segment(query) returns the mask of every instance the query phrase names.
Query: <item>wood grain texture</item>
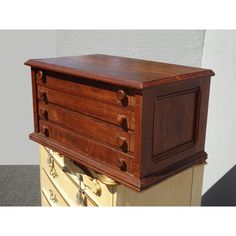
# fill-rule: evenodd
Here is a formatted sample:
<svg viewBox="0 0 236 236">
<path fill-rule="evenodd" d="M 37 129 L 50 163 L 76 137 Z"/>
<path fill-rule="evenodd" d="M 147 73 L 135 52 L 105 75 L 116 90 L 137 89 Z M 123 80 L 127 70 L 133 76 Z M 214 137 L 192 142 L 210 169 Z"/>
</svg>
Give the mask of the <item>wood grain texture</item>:
<svg viewBox="0 0 236 236">
<path fill-rule="evenodd" d="M 130 130 L 124 130 L 121 126 L 117 126 L 107 123 L 100 121 L 89 116 L 84 115 L 52 104 L 45 104 L 39 101 L 39 111 L 42 111 L 40 117 L 41 120 L 48 120 L 53 123 L 75 131 L 81 134 L 90 138 L 99 140 L 108 144 L 112 145 L 116 148 L 120 148 L 117 142 L 119 138 L 123 138 L 127 144 L 127 151 L 134 152 L 134 132 Z"/>
<path fill-rule="evenodd" d="M 140 89 L 167 83 L 193 78 L 205 77 L 214 75 L 214 73 L 210 70 L 164 63 L 147 61 L 128 58 L 119 57 L 103 55 L 88 55 L 86 56 L 63 57 L 44 59 L 36 59 L 27 61 L 25 64 L 29 66 L 61 73 L 65 73 L 69 75 L 87 78 L 94 80 L 122 86 Z"/>
<path fill-rule="evenodd" d="M 205 162 L 207 155 L 204 150 L 210 81 L 210 77 L 215 74 L 210 70 L 142 60 L 102 55 L 90 55 L 88 56 L 68 57 L 49 59 L 30 60 L 26 64 L 32 66 L 32 78 L 35 130 L 30 136 L 32 140 L 49 147 L 78 162 L 134 189 L 140 191 L 171 176 L 193 165 Z"/>
<path fill-rule="evenodd" d="M 68 109 L 74 111 L 79 112 L 86 115 L 94 117 L 100 120 L 106 121 L 115 124 L 120 125 L 117 119 L 118 115 L 125 115 L 126 121 L 125 128 L 134 129 L 134 114 L 132 110 L 126 109 L 123 107 L 117 106 L 83 97 L 79 97 L 68 93 L 62 92 L 49 88 L 38 86 L 38 99 L 43 101 L 47 104 L 48 103 L 54 104 Z"/>
<path fill-rule="evenodd" d="M 42 78 L 36 76 L 36 83 L 41 86 L 54 89 L 59 91 L 64 92 L 81 97 L 89 98 L 98 101 L 102 101 L 108 103 L 119 105 L 122 107 L 125 106 L 129 106 L 133 107 L 135 104 L 134 91 L 125 87 L 117 86 L 96 81 L 90 81 L 81 77 L 79 78 L 75 76 L 70 76 L 63 74 L 53 72 L 49 71 L 43 72 L 40 69 L 37 73 L 41 72 L 43 74 Z M 123 91 L 124 95 L 125 95 L 126 101 L 118 100 L 118 91 Z"/>
</svg>

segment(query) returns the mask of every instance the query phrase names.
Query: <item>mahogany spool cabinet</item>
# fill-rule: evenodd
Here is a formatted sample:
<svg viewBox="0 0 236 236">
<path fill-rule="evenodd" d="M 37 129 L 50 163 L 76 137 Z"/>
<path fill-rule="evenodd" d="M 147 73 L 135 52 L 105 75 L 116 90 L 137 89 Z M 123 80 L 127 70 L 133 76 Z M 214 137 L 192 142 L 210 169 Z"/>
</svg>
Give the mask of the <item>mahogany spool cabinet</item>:
<svg viewBox="0 0 236 236">
<path fill-rule="evenodd" d="M 207 155 L 204 149 L 207 118 L 210 79 L 214 74 L 213 70 L 171 64 L 106 55 L 88 55 L 80 56 L 28 60 L 25 64 L 31 67 L 34 121 L 34 132 L 29 135 L 31 139 L 60 153 L 76 163 L 91 169 L 112 179 L 134 190 L 141 191 L 171 176 L 197 164 L 203 163 L 207 160 Z"/>
</svg>

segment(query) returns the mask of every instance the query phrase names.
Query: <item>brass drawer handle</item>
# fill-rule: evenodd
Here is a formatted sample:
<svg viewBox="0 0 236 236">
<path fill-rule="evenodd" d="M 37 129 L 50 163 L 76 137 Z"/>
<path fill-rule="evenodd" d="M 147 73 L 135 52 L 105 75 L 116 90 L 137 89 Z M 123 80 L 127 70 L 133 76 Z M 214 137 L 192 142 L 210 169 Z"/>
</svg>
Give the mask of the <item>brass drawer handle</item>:
<svg viewBox="0 0 236 236">
<path fill-rule="evenodd" d="M 54 165 L 53 165 L 50 170 L 49 173 L 53 178 L 59 177 L 58 176 L 58 175 L 55 169 Z"/>
<path fill-rule="evenodd" d="M 76 196 L 77 200 L 77 204 L 80 206 L 86 206 L 85 198 L 85 194 L 83 190 L 79 188 L 79 189 Z"/>
<path fill-rule="evenodd" d="M 49 152 L 52 151 L 48 148 L 44 147 L 45 151 L 46 151 L 48 156 L 47 157 L 47 163 L 49 167 L 50 168 L 49 173 L 53 178 L 56 178 L 58 175 L 55 168 L 55 164 L 53 155 Z"/>
<path fill-rule="evenodd" d="M 82 177 L 84 176 L 78 173 L 76 173 L 77 179 L 78 179 L 78 183 L 80 191 L 82 191 L 86 190 L 86 188 L 90 189 L 95 195 L 101 196 L 102 190 L 101 186 L 98 180 L 95 179 L 89 176 L 88 175 L 86 179 L 85 179 Z M 82 182 L 83 184 L 84 187 L 82 187 Z M 87 178 L 89 178 L 89 182 L 87 179 Z"/>
<path fill-rule="evenodd" d="M 97 181 L 99 180 L 93 179 L 94 187 L 92 188 L 91 189 L 93 193 L 99 196 L 100 196 L 102 191 L 100 183 Z"/>
<path fill-rule="evenodd" d="M 56 194 L 53 193 L 52 189 L 49 189 L 50 197 L 50 201 L 51 199 L 54 203 L 58 202 L 56 195 Z"/>
</svg>

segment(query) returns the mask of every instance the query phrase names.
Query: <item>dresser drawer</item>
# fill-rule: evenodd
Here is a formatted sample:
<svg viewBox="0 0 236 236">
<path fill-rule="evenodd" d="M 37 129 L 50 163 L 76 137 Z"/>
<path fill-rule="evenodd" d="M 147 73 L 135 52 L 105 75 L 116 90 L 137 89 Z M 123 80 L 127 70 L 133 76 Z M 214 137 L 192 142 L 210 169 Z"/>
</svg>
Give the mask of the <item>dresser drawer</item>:
<svg viewBox="0 0 236 236">
<path fill-rule="evenodd" d="M 65 170 L 63 171 L 62 167 L 53 159 L 51 159 L 49 163 L 48 161 L 48 157 L 47 159 L 46 156 L 42 156 L 41 163 L 41 167 L 46 173 L 50 180 L 56 187 L 63 197 L 69 206 L 80 206 L 80 205 L 84 206 L 91 205 L 95 206 L 95 204 L 87 195 L 84 190 L 84 186 L 82 182 L 77 185 L 77 184 Z"/>
<path fill-rule="evenodd" d="M 41 179 L 42 191 L 44 195 L 48 201 L 51 206 L 68 206 L 68 205 L 64 199 L 63 199 L 61 195 L 57 190 L 54 185 L 49 178 L 49 177 L 43 169 L 41 172 Z"/>
<path fill-rule="evenodd" d="M 112 145 L 119 148 L 119 139 L 123 138 L 127 144 L 128 151 L 134 152 L 134 132 L 129 130 L 125 130 L 112 124 L 107 123 L 77 112 L 72 111 L 55 105 L 49 104 L 44 104 L 43 102 L 39 102 L 39 111 L 40 119 L 45 120 L 49 120 L 72 130 L 78 132 L 83 135 L 94 138 Z"/>
<path fill-rule="evenodd" d="M 91 202 L 94 206 L 94 202 L 95 203 L 100 206 L 112 206 L 112 186 L 107 186 L 91 176 L 87 174 L 79 167 L 74 164 L 71 160 L 60 155 L 45 147 L 41 146 L 41 165 L 51 177 L 55 183 L 67 189 L 68 188 L 63 186 L 68 182 L 65 178 L 69 178 L 72 183 L 78 187 L 80 187 L 84 193 L 86 201 Z M 69 191 L 71 195 L 71 186 L 69 190 L 65 190 L 65 192 Z M 62 181 L 61 179 L 60 175 L 62 177 Z M 73 190 L 73 185 L 72 188 Z"/>
<path fill-rule="evenodd" d="M 80 153 L 88 155 L 95 160 L 98 160 L 111 166 L 119 171 L 126 172 L 130 172 L 132 169 L 133 161 L 133 157 L 124 152 L 122 148 L 120 152 L 119 148 L 115 149 L 98 142 L 85 137 L 68 130 L 68 129 L 63 128 L 46 121 L 40 121 L 40 133 L 46 137 L 46 139 L 54 141 L 61 145 L 67 145 L 72 150 L 78 152 L 82 152 Z"/>
<path fill-rule="evenodd" d="M 115 104 L 121 106 L 135 106 L 135 99 L 133 91 L 129 89 L 125 89 L 121 87 L 117 86 L 112 86 L 107 84 L 101 83 L 95 83 L 85 79 L 56 73 L 47 71 L 47 72 L 38 70 L 36 73 L 36 81 L 39 86 L 43 86 L 61 91 L 78 96 L 82 97 L 86 97 L 92 99 L 96 101 L 101 101 L 110 103 Z M 122 98 L 122 94 L 124 94 L 123 100 Z"/>
<path fill-rule="evenodd" d="M 41 193 L 41 206 L 46 206 L 44 207 L 51 206 L 49 202 L 51 200 L 48 200 L 44 194 L 43 190 Z"/>
<path fill-rule="evenodd" d="M 86 98 L 77 96 L 71 94 L 58 91 L 50 88 L 38 86 L 38 99 L 46 103 L 51 103 L 68 109 L 88 115 L 97 118 L 97 119 L 109 122 L 125 128 L 135 130 L 134 123 L 135 123 L 134 118 L 134 112 L 131 110 L 107 103 Z"/>
</svg>

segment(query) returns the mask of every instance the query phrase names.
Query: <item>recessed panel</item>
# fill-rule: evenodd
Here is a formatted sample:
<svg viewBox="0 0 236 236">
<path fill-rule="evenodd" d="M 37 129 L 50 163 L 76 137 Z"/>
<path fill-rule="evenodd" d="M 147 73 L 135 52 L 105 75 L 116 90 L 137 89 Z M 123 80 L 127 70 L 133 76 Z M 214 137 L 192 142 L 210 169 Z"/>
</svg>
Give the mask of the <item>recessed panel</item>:
<svg viewBox="0 0 236 236">
<path fill-rule="evenodd" d="M 154 119 L 153 142 L 153 158 L 158 160 L 167 155 L 176 153 L 191 146 L 193 146 L 196 141 L 197 124 L 198 102 L 198 89 L 189 90 L 167 95 L 159 97 L 156 99 L 154 107 Z"/>
</svg>

